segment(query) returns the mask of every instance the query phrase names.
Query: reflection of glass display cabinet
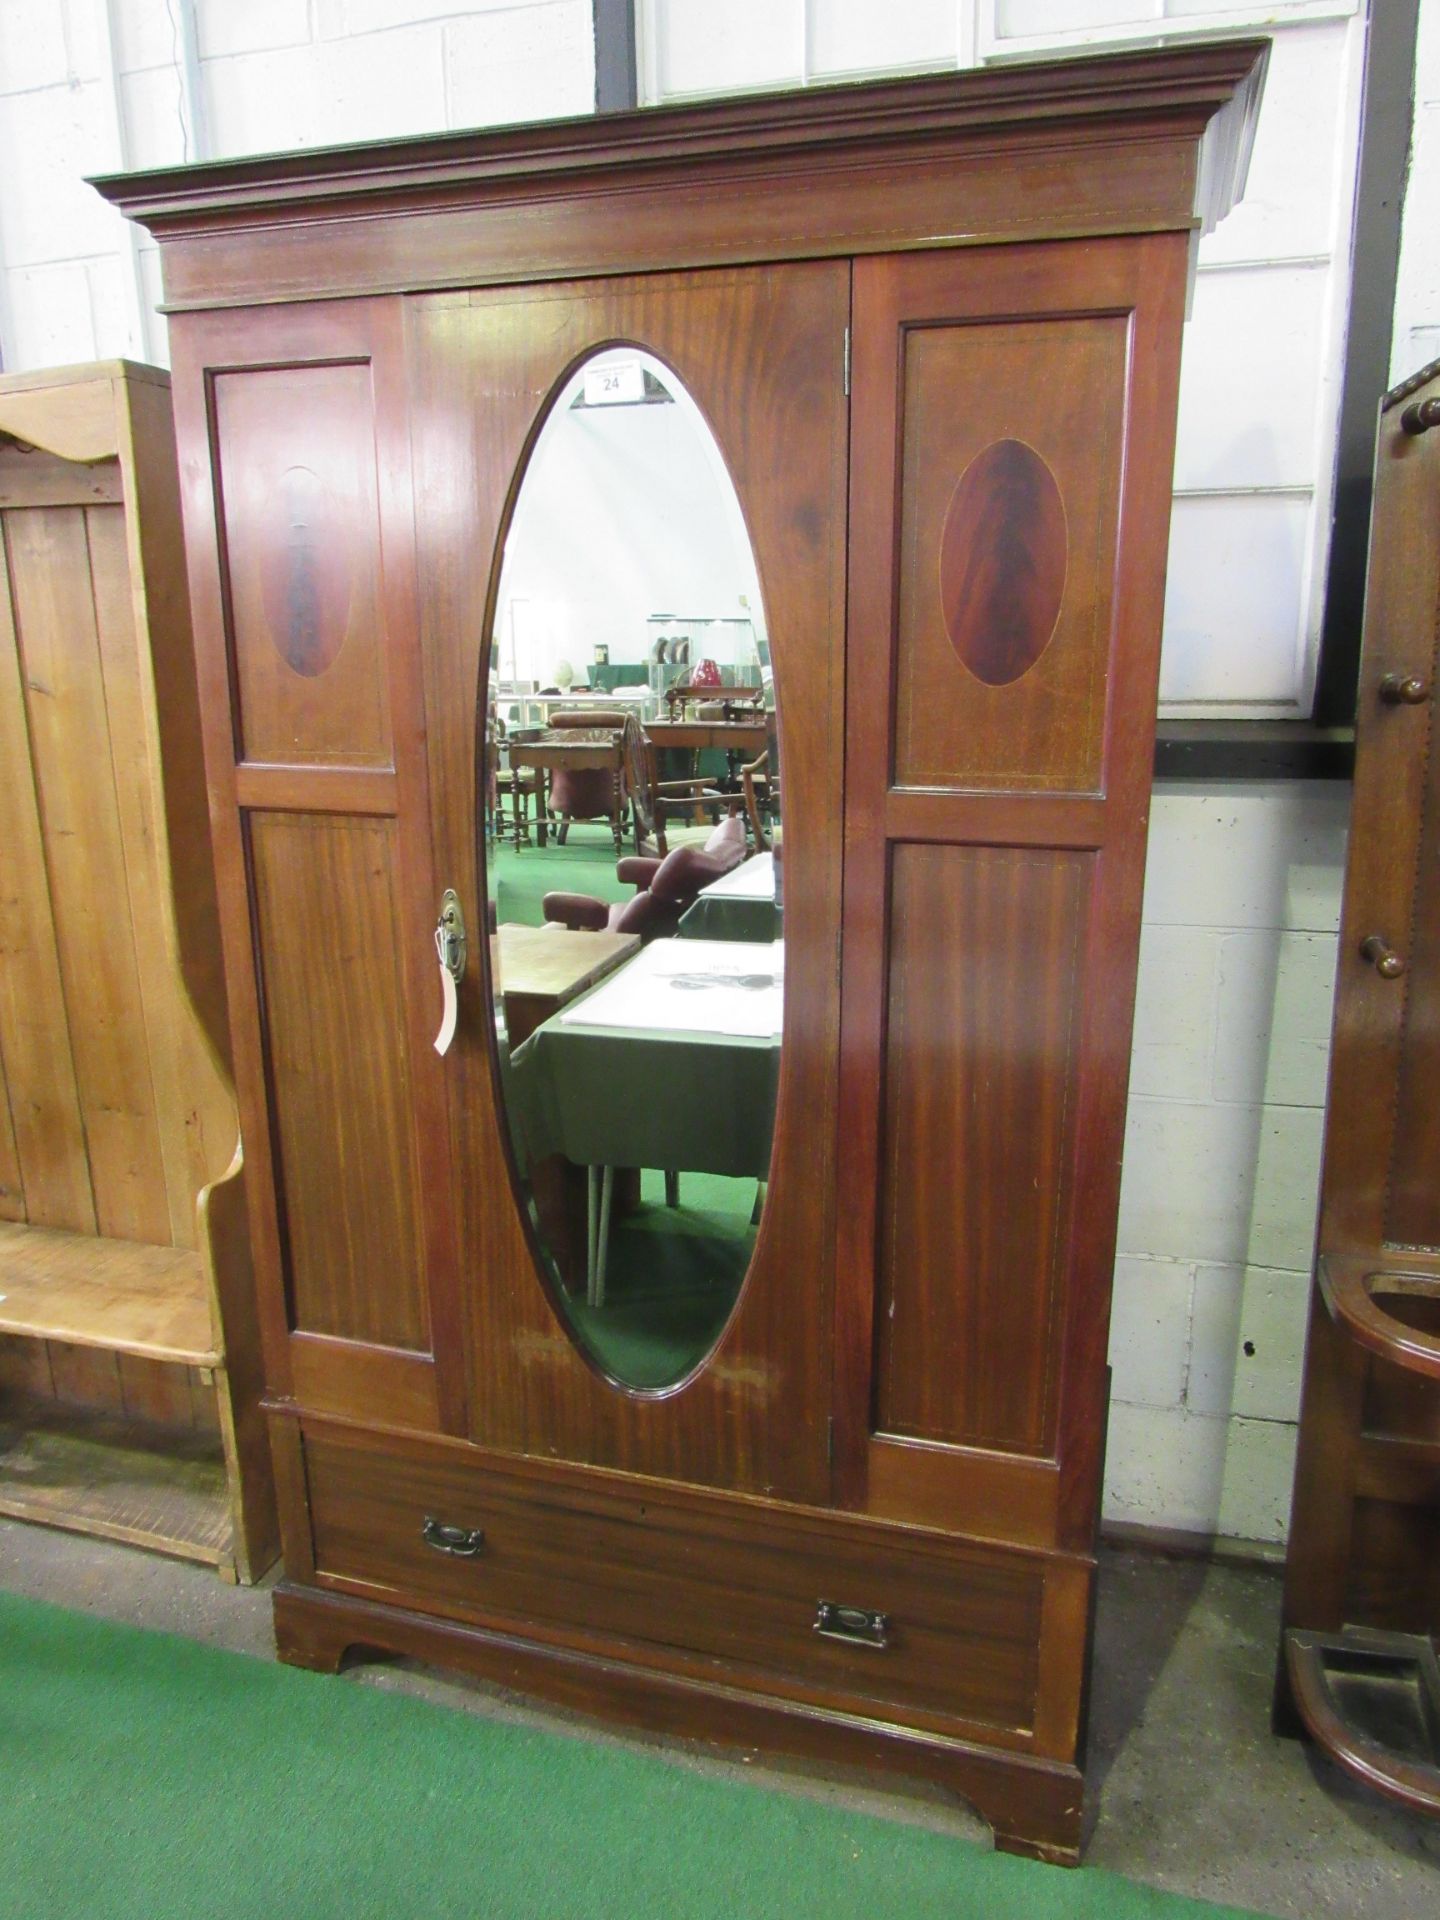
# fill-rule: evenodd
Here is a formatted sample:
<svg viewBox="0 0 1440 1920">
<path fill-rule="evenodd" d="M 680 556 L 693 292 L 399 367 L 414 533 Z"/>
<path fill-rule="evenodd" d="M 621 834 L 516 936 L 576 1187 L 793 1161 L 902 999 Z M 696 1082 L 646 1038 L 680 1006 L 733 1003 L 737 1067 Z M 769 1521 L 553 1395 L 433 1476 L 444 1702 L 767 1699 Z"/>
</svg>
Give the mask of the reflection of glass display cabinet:
<svg viewBox="0 0 1440 1920">
<path fill-rule="evenodd" d="M 396 1649 L 645 1725 L 939 1780 L 983 1810 L 1004 1846 L 1071 1860 L 1080 1842 L 1084 1693 L 1106 1405 L 1106 1334 L 1144 848 L 1178 364 L 1193 224 L 1229 207 L 1247 151 L 1263 49 L 1216 44 L 857 87 L 129 178 L 104 190 L 163 244 L 231 995 L 287 1565 L 275 1612 L 284 1657 L 333 1668 L 349 1644 Z M 763 590 L 784 758 L 785 1019 L 767 1196 L 747 1279 L 714 1351 L 664 1394 L 625 1388 L 579 1350 L 557 1308 L 515 1194 L 489 1002 L 475 717 L 485 610 L 519 475 L 547 400 L 600 343 L 635 341 L 680 375 L 728 464 Z M 446 888 L 470 927 L 454 1043 L 441 1058 L 435 928 Z M 719 1082 L 706 1093 L 716 1129 L 735 1117 Z"/>
<path fill-rule="evenodd" d="M 656 613 L 647 618 L 646 659 L 661 669 L 658 676 L 652 674 L 651 684 L 658 692 L 682 679 L 707 658 L 714 661 L 724 685 L 761 685 L 760 655 L 753 620 L 748 617 L 685 617 Z M 656 659 L 659 641 L 666 642 L 666 660 L 662 663 Z"/>
</svg>

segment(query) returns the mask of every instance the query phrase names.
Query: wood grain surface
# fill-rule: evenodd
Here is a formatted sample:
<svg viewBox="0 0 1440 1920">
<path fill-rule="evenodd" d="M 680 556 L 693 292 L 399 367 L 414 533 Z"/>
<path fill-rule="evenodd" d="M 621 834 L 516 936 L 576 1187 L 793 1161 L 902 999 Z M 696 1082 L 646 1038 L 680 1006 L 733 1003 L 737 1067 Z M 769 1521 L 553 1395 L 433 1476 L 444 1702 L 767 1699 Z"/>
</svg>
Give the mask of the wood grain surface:
<svg viewBox="0 0 1440 1920">
<path fill-rule="evenodd" d="M 1340 934 L 1318 1240 L 1319 1254 L 1304 1369 L 1295 1488 L 1286 1564 L 1285 1627 L 1327 1634 L 1347 1625 L 1413 1634 L 1440 1634 L 1440 1348 L 1440 1129 L 1435 1092 L 1440 1066 L 1440 931 L 1434 870 L 1440 857 L 1440 756 L 1436 750 L 1436 692 L 1440 656 L 1440 433 L 1407 431 L 1406 408 L 1440 394 L 1440 369 L 1432 366 L 1386 398 L 1378 429 L 1373 517 L 1357 707 L 1355 787 Z M 1377 934 L 1403 964 L 1388 976 L 1366 958 L 1365 942 Z M 1414 681 L 1418 698 L 1389 701 L 1386 682 Z"/>
<path fill-rule="evenodd" d="M 329 1668 L 353 1642 L 439 1659 L 647 1725 L 924 1773 L 977 1800 L 1005 1846 L 1073 1861 L 1079 1844 L 1085 1680 L 1105 1418 L 1108 1308 L 1144 852 L 1181 327 L 1194 225 L 1227 207 L 1247 155 L 1263 55 L 1255 42 L 838 90 L 165 175 L 105 189 L 161 236 L 171 300 L 192 585 L 254 1242 L 290 1582 L 276 1598 L 282 1656 Z M 693 1377 L 664 1394 L 622 1391 L 586 1362 L 548 1290 L 512 1178 L 498 1099 L 490 942 L 474 938 L 451 1052 L 428 1051 L 439 1010 L 432 934 L 442 886 L 484 926 L 482 699 L 503 541 L 548 404 L 590 352 L 632 342 L 674 369 L 712 428 L 751 535 L 775 658 L 785 790 L 786 1011 L 775 1154 L 754 1262 L 725 1335 Z M 314 423 L 331 419 L 360 481 L 333 476 L 331 540 L 374 621 L 337 647 L 339 584 L 305 589 L 304 646 L 270 644 L 262 577 L 312 564 L 275 478 Z M 259 752 L 236 728 L 234 648 L 263 663 L 260 711 L 308 713 L 305 751 Z M 895 1655 L 823 1646 L 805 1615 L 819 1601 L 894 1611 Z M 371 628 L 387 691 L 393 789 L 343 687 L 350 660 L 369 697 Z M 451 1562 L 421 1537 L 425 1519 L 494 1534 L 489 1560 Z M 272 480 L 246 496 L 238 597 L 225 515 L 248 463 Z M 402 1198 L 355 1193 L 359 1162 L 386 1167 Z M 337 892 L 353 932 L 323 948 Z M 356 1215 L 376 1256 L 344 1247 Z"/>
<path fill-rule="evenodd" d="M 1083 1549 L 1094 1539 L 1105 1401 L 1103 1370 L 1134 982 L 1163 582 L 1163 482 L 1171 457 L 1185 262 L 1177 236 L 858 261 L 855 272 L 853 462 L 873 503 L 851 517 L 841 1174 L 836 1447 L 842 1497 L 900 1518 L 1015 1529 L 1017 1538 Z M 1060 586 L 1059 512 L 1069 544 L 1054 629 L 1017 676 L 981 678 L 957 655 L 946 620 L 947 536 L 952 540 L 998 513 L 1009 545 L 1038 557 L 1046 608 Z M 986 453 L 1012 440 L 1032 448 L 1059 490 L 1058 505 L 1038 483 L 996 501 Z M 974 626 L 965 643 L 979 661 L 1017 660 L 1009 635 Z M 968 602 L 965 620 L 1010 618 L 999 593 Z"/>
<path fill-rule="evenodd" d="M 217 378 L 213 395 L 237 701 L 235 721 L 242 757 L 257 763 L 390 765 L 392 756 L 387 674 L 378 609 L 380 572 L 373 409 L 368 365 L 328 365 L 231 371 Z"/>
<path fill-rule="evenodd" d="M 287 1239 L 287 1269 L 296 1328 L 404 1348 L 428 1344 L 418 1156 L 403 1025 L 394 823 L 307 815 L 256 813 L 249 818 L 249 853 L 254 876 L 257 962 L 264 992 L 266 1060 Z"/>
<path fill-rule="evenodd" d="M 0 449 L 0 832 L 6 850 L 0 900 L 0 1011 L 0 1219 L 5 1219 L 3 1314 L 11 1366 L 28 1350 L 27 1396 L 222 1434 L 230 1469 L 220 1515 L 223 1565 L 252 1578 L 275 1556 L 275 1516 L 266 1458 L 254 1448 L 260 1387 L 254 1306 L 243 1224 L 207 1202 L 235 1165 L 237 1128 L 189 614 L 184 589 L 177 469 L 167 375 L 121 363 L 0 379 L 0 430 L 18 436 Z"/>
<path fill-rule="evenodd" d="M 0 1332 L 75 1343 L 191 1365 L 213 1366 L 219 1360 L 205 1273 L 199 1255 L 187 1249 L 111 1240 L 41 1228 L 0 1224 Z"/>
</svg>

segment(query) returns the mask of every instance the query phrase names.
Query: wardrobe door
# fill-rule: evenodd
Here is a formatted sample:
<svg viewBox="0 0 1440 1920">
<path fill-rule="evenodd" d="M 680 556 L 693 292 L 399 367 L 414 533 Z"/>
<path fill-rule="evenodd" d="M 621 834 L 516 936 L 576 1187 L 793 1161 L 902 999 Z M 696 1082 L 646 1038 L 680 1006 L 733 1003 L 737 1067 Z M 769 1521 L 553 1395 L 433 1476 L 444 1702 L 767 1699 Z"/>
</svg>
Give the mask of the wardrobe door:
<svg viewBox="0 0 1440 1920">
<path fill-rule="evenodd" d="M 861 260 L 855 268 L 846 821 L 839 1331 L 836 1459 L 845 1497 L 875 1512 L 1051 1547 L 1087 1547 L 1094 1531 L 1105 1420 L 1105 1352 L 1144 852 L 1187 242 L 1178 235 Z"/>
<path fill-rule="evenodd" d="M 640 1391 L 575 1334 L 577 1314 L 531 1225 L 514 1142 L 511 1053 L 500 1071 L 491 943 L 472 940 L 454 1043 L 444 1062 L 451 1098 L 473 1438 L 490 1446 L 800 1499 L 828 1499 L 835 1170 L 847 411 L 844 365 L 850 270 L 844 262 L 417 297 L 410 310 L 420 580 L 437 879 L 456 890 L 471 928 L 484 926 L 487 896 L 482 715 L 505 547 L 541 431 L 571 405 L 567 383 L 598 349 L 630 345 L 698 410 L 724 464 L 753 559 L 773 656 L 784 786 L 784 999 L 773 1151 L 763 1214 L 738 1300 L 715 1344 L 679 1377 Z M 718 1066 L 696 1086 L 718 1136 L 736 1124 L 736 1093 Z M 558 890 L 574 885 L 553 840 L 531 863 Z M 615 1101 L 644 1101 L 647 1090 L 621 1071 L 612 1083 Z M 690 1189 L 681 1158 L 680 1204 Z M 582 938 L 554 927 L 555 943 Z"/>
<path fill-rule="evenodd" d="M 358 302 L 184 317 L 175 328 L 175 380 L 189 556 L 237 1074 L 270 1389 L 308 1408 L 428 1430 L 463 1428 L 457 1339 L 444 1337 L 450 1257 L 448 1154 L 439 1064 L 429 1046 L 441 1011 L 432 937 L 437 905 L 429 864 L 428 809 L 415 638 L 412 523 L 396 302 Z"/>
</svg>

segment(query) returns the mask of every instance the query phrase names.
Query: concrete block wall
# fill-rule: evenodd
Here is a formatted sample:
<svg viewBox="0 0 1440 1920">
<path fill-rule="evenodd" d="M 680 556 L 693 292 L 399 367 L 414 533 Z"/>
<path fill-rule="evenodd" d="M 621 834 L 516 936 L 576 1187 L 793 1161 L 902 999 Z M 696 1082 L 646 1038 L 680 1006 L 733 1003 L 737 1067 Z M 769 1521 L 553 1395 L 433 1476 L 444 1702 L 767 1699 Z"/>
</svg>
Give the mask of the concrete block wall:
<svg viewBox="0 0 1440 1920">
<path fill-rule="evenodd" d="M 186 102 L 179 42 L 178 0 L 45 0 L 0 0 L 0 332 L 7 367 L 21 370 L 123 354 L 164 364 L 168 358 L 156 250 L 83 184 L 86 174 L 527 119 L 587 113 L 594 105 L 594 47 L 591 0 L 195 0 L 198 96 Z"/>
<path fill-rule="evenodd" d="M 1287 1528 L 1317 1198 L 1349 791 L 1346 784 L 1286 782 L 1204 789 L 1170 784 L 1158 789 L 1152 806 L 1111 1337 L 1112 1399 L 1105 1511 L 1114 1520 L 1278 1543 Z"/>
</svg>

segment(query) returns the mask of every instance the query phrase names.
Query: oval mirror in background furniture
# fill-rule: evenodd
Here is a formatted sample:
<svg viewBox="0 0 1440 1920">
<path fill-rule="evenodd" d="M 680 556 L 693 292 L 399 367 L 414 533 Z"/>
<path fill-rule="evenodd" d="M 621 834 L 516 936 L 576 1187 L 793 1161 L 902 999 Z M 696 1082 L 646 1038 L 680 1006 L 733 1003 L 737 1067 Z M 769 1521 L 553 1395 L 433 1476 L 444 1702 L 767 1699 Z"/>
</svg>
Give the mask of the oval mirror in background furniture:
<svg viewBox="0 0 1440 1920">
<path fill-rule="evenodd" d="M 485 679 L 485 837 L 499 1085 L 519 1204 L 530 1222 L 538 1264 L 579 1347 L 606 1378 L 633 1392 L 672 1389 L 712 1353 L 744 1285 L 766 1196 L 778 1082 L 784 966 L 772 839 L 778 817 L 778 783 L 769 778 L 774 693 L 756 567 L 736 491 L 711 430 L 676 374 L 652 355 L 623 345 L 597 350 L 570 373 L 548 408 L 521 476 L 503 548 Z"/>
</svg>

